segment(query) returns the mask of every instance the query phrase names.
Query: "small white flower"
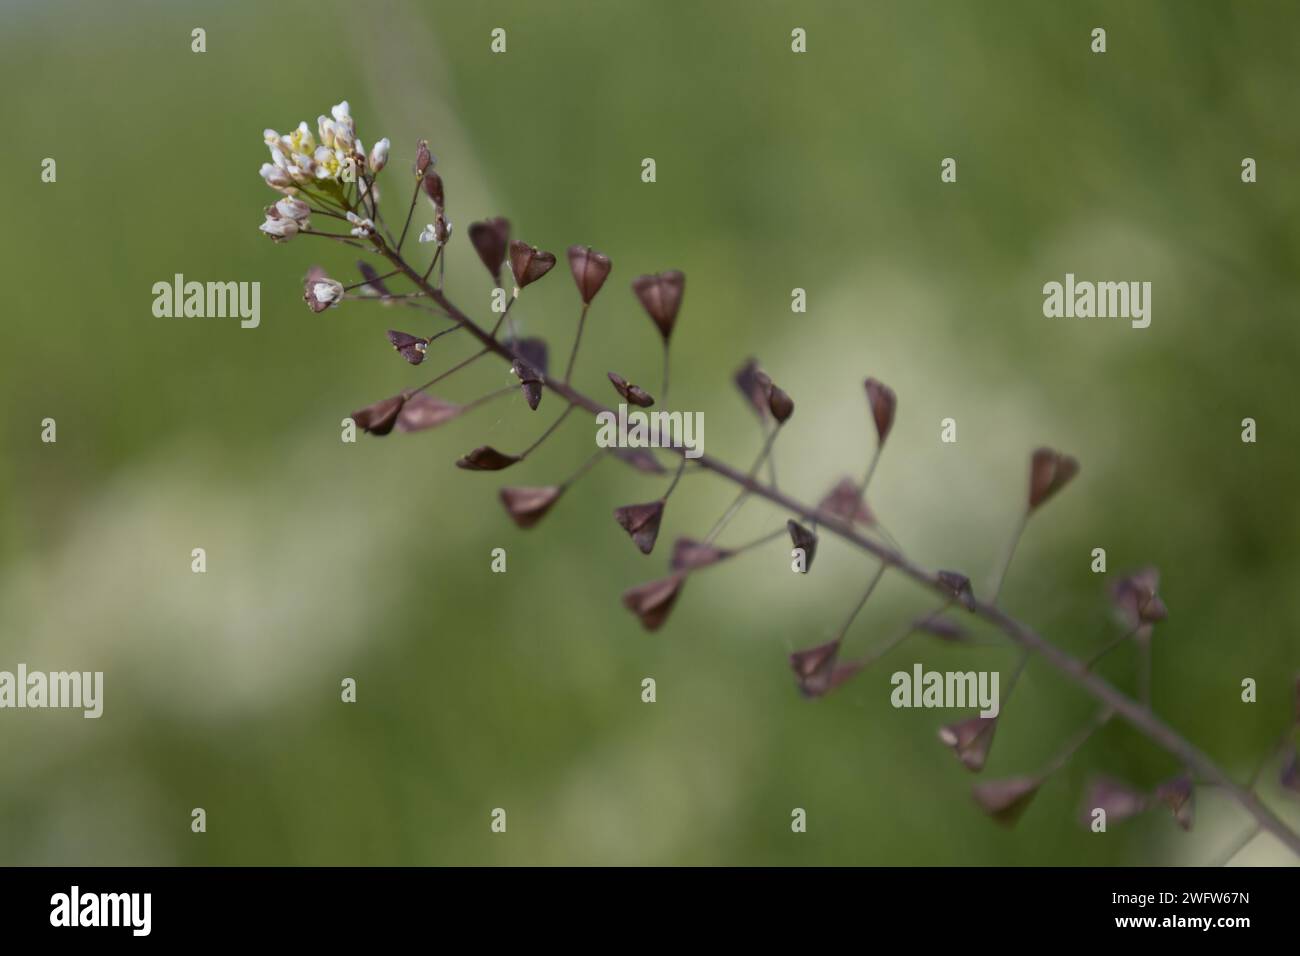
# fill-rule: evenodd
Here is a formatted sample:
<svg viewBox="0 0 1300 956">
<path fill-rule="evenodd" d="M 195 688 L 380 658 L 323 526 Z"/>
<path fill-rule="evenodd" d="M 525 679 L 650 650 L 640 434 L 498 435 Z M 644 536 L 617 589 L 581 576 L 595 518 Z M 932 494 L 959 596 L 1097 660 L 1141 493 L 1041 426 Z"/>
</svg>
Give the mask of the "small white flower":
<svg viewBox="0 0 1300 956">
<path fill-rule="evenodd" d="M 292 186 L 292 179 L 284 169 L 277 165 L 265 162 L 260 169 L 260 174 L 270 188 L 284 191 Z"/>
<path fill-rule="evenodd" d="M 354 131 L 349 127 L 340 125 L 336 127 L 335 136 L 335 146 L 336 150 L 343 154 L 351 153 L 355 145 L 356 139 Z"/>
<path fill-rule="evenodd" d="M 341 154 L 337 151 L 321 145 L 316 150 L 313 159 L 315 176 L 319 179 L 338 179 L 342 168 Z"/>
<path fill-rule="evenodd" d="M 331 279 L 313 284 L 313 297 L 319 301 L 328 304 L 337 304 L 344 294 L 344 289 L 341 283 Z"/>
<path fill-rule="evenodd" d="M 299 230 L 299 223 L 293 219 L 268 217 L 259 228 L 262 231 L 278 242 L 286 241 L 295 237 Z"/>
<path fill-rule="evenodd" d="M 434 224 L 427 224 L 418 237 L 418 242 L 423 243 L 432 242 L 436 241 L 437 236 Z"/>
<path fill-rule="evenodd" d="M 326 275 L 319 267 L 313 267 L 306 279 L 304 291 L 304 298 L 312 312 L 319 313 L 332 306 L 337 307 L 344 295 L 344 288 L 342 284 Z"/>
<path fill-rule="evenodd" d="M 368 218 L 363 218 L 350 211 L 345 214 L 348 222 L 352 223 L 354 227 L 351 231 L 352 235 L 358 237 L 365 237 L 374 233 L 374 223 Z"/>
<path fill-rule="evenodd" d="M 335 145 L 337 128 L 334 122 L 322 114 L 317 120 L 319 137 L 322 145 L 327 148 L 333 149 Z"/>
<path fill-rule="evenodd" d="M 383 169 L 387 163 L 390 147 L 390 140 L 386 137 L 378 141 L 372 149 L 369 158 L 369 164 L 372 171 L 377 173 Z"/>
<path fill-rule="evenodd" d="M 352 121 L 350 114 L 350 104 L 345 100 L 331 108 L 331 112 L 334 119 L 337 123 L 351 125 Z"/>
<path fill-rule="evenodd" d="M 289 195 L 275 204 L 275 209 L 281 218 L 293 219 L 303 225 L 306 225 L 310 215 L 311 209 L 308 203 Z"/>
<path fill-rule="evenodd" d="M 298 128 L 287 136 L 281 138 L 281 143 L 288 152 L 310 154 L 314 149 L 316 144 L 306 123 L 304 121 L 299 123 Z"/>
</svg>

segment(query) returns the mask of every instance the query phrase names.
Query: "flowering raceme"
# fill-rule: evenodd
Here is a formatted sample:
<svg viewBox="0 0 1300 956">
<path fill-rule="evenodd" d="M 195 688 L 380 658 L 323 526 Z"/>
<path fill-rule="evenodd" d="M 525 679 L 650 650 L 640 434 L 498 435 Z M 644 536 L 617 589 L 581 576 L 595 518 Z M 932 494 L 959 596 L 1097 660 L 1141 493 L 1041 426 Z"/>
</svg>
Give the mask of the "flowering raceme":
<svg viewBox="0 0 1300 956">
<path fill-rule="evenodd" d="M 331 108 L 331 116 L 318 116 L 316 136 L 304 121 L 285 136 L 272 129 L 264 130 L 264 140 L 270 151 L 271 162 L 261 165 L 259 172 L 268 186 L 287 197 L 266 210 L 266 219 L 259 229 L 278 242 L 287 241 L 310 227 L 309 215 L 313 210 L 302 198 L 328 206 L 331 214 L 346 214 L 351 220 L 353 236 L 363 237 L 373 232 L 373 223 L 365 217 L 352 218 L 351 210 L 364 198 L 373 206 L 378 194 L 366 173 L 372 176 L 386 166 L 390 145 L 388 138 L 379 139 L 367 158 L 364 145 L 358 138 L 348 102 L 344 100 Z"/>
<path fill-rule="evenodd" d="M 704 454 L 685 415 L 683 440 L 640 447 L 601 439 L 615 413 L 572 383 L 586 319 L 612 271 L 611 258 L 582 243 L 568 247 L 567 258 L 578 297 L 576 325 L 563 374 L 550 366 L 553 340 L 516 332 L 520 299 L 555 269 L 558 255 L 511 236 L 511 221 L 499 216 L 469 222 L 463 232 L 499 293 L 514 289 L 489 327 L 455 305 L 444 286 L 445 254 L 453 235 L 446 207 L 446 185 L 425 139 L 418 141 L 407 187 L 409 201 L 402 218 L 387 220 L 380 206 L 376 175 L 389 164 L 391 143 L 381 138 L 366 154 L 346 100 L 318 119 L 315 135 L 304 122 L 287 135 L 266 131 L 272 162 L 262 166 L 263 180 L 281 196 L 267 208 L 261 230 L 277 242 L 308 234 L 361 251 L 360 281 L 340 281 L 313 265 L 303 279 L 302 298 L 317 316 L 347 303 L 371 302 L 400 314 L 408 330 L 387 329 L 387 345 L 409 366 L 440 364 L 438 340 L 455 333 L 474 340 L 478 350 L 445 366 L 426 381 L 362 406 L 345 419 L 346 427 L 376 436 L 433 429 L 489 403 L 521 394 L 529 413 L 553 418 L 537 438 L 516 453 L 481 443 L 454 462 L 463 470 L 484 473 L 519 468 L 574 414 L 601 425 L 594 450 L 567 478 L 502 487 L 499 499 L 513 524 L 528 530 L 575 498 L 574 484 L 601 462 L 612 458 L 648 476 L 670 475 L 651 448 L 677 461 L 662 493 L 612 509 L 612 521 L 646 558 L 676 514 L 666 506 L 684 474 L 710 473 L 738 487 L 735 497 L 704 537 L 677 536 L 666 575 L 626 589 L 621 601 L 647 632 L 662 629 L 689 581 L 709 574 L 709 568 L 788 537 L 792 572 L 807 576 L 816 555 L 820 570 L 831 558 L 818 541 L 829 534 L 876 559 L 851 610 L 829 642 L 823 639 L 788 655 L 797 688 L 806 698 L 826 698 L 919 633 L 953 643 L 980 643 L 948 615 L 960 612 L 1000 633 L 1020 655 L 1004 691 L 992 671 L 978 712 L 944 724 L 938 737 L 973 774 L 997 759 L 992 747 L 1017 678 L 1033 657 L 1049 664 L 1101 707 L 1038 769 L 989 779 L 971 789 L 978 808 L 1001 824 L 1014 824 L 1048 782 L 1113 718 L 1121 718 L 1184 765 L 1177 776 L 1149 792 L 1104 779 L 1089 788 L 1082 818 L 1094 830 L 1102 812 L 1117 823 L 1163 803 L 1183 829 L 1192 828 L 1196 789 L 1211 784 L 1254 818 L 1250 838 L 1266 831 L 1300 855 L 1300 834 L 1265 805 L 1255 790 L 1263 763 L 1244 787 L 1156 716 L 1150 692 L 1152 629 L 1168 617 L 1154 567 L 1139 571 L 1110 584 L 1120 628 L 1085 660 L 1074 656 L 1009 615 L 998 600 L 1025 526 L 1080 473 L 1077 459 L 1046 447 L 1032 452 L 1021 514 L 989 590 L 977 597 L 969 575 L 953 570 L 928 571 L 912 561 L 867 504 L 867 489 L 895 425 L 899 401 L 892 388 L 872 376 L 862 381 L 875 440 L 861 477 L 842 477 L 815 506 L 802 503 L 778 485 L 774 446 L 779 435 L 798 426 L 793 398 L 751 357 L 732 377 L 745 403 L 757 416 L 764 442 L 748 473 Z M 629 289 L 653 324 L 652 341 L 663 349 L 661 386 L 654 397 L 613 370 L 603 377 L 620 397 L 619 419 L 628 417 L 627 406 L 667 405 L 670 342 L 683 304 L 685 274 L 670 270 L 635 277 Z M 942 602 L 857 654 L 849 653 L 850 630 L 887 572 L 922 585 Z M 487 357 L 507 361 L 515 379 L 469 401 L 452 401 L 429 392 L 463 369 Z M 778 507 L 783 522 L 768 533 L 735 545 L 719 537 L 751 498 Z M 1300 723 L 1300 679 L 1296 680 L 1296 716 L 1272 752 L 1281 791 L 1300 792 L 1300 761 L 1292 738 Z M 1117 648 L 1135 645 L 1139 656 L 1138 690 L 1131 696 L 1096 673 L 1104 657 Z M 415 218 L 425 199 L 432 205 L 432 222 Z M 410 282 L 412 291 L 391 291 L 397 282 Z"/>
</svg>

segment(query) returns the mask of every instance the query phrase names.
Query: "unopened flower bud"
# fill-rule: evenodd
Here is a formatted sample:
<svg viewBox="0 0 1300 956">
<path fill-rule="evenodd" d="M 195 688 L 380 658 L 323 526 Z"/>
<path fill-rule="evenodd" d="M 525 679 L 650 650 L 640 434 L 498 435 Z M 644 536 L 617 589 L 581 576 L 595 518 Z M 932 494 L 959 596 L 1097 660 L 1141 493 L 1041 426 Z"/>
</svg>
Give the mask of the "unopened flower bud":
<svg viewBox="0 0 1300 956">
<path fill-rule="evenodd" d="M 337 125 L 335 129 L 335 149 L 347 153 L 351 152 L 355 144 L 356 140 L 355 134 L 352 128 L 346 125 Z"/>
<path fill-rule="evenodd" d="M 310 217 L 311 208 L 308 203 L 294 197 L 288 196 L 275 203 L 275 208 L 281 217 L 295 220 L 304 225 Z"/>
<path fill-rule="evenodd" d="M 389 139 L 386 137 L 378 141 L 371 150 L 369 157 L 369 164 L 372 172 L 377 173 L 381 171 L 387 164 L 391 144 Z"/>
<path fill-rule="evenodd" d="M 259 171 L 266 184 L 272 188 L 283 191 L 292 186 L 292 180 L 286 171 L 279 166 L 270 163 L 266 163 L 261 166 Z"/>
<path fill-rule="evenodd" d="M 269 216 L 258 228 L 277 242 L 286 241 L 295 237 L 299 231 L 299 225 L 297 221 L 289 218 L 277 218 Z"/>
<path fill-rule="evenodd" d="M 336 142 L 337 126 L 332 120 L 322 115 L 317 119 L 318 127 L 318 134 L 322 146 L 331 150 L 335 148 Z"/>
<path fill-rule="evenodd" d="M 327 278 L 309 285 L 307 301 L 314 311 L 319 312 L 331 306 L 337 306 L 344 294 L 342 284 L 335 280 Z"/>
</svg>

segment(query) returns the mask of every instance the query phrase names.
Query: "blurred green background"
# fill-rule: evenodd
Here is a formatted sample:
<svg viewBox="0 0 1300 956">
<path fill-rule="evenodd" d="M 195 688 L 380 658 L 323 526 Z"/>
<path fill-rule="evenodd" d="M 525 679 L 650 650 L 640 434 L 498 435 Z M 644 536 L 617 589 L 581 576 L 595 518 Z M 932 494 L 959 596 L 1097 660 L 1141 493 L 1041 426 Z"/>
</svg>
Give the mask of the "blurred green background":
<svg viewBox="0 0 1300 956">
<path fill-rule="evenodd" d="M 1172 615 L 1155 637 L 1155 704 L 1167 719 L 1243 779 L 1291 715 L 1289 680 L 1300 664 L 1296 398 L 1297 10 L 1286 3 L 665 3 L 5 2 L 0 37 L 8 213 L 0 467 L 0 668 L 104 670 L 106 714 L 97 722 L 68 711 L 0 712 L 0 863 L 191 864 L 1080 864 L 1211 863 L 1247 826 L 1235 807 L 1203 790 L 1192 835 L 1156 813 L 1093 835 L 1077 823 L 1083 785 L 1100 771 L 1146 786 L 1178 771 L 1173 760 L 1118 723 L 1097 735 L 1008 832 L 983 817 L 968 796 L 972 778 L 934 738 L 954 713 L 891 708 L 889 673 L 911 667 L 1010 670 L 1015 654 L 1001 647 L 943 648 L 916 638 L 837 694 L 811 703 L 796 694 L 784 655 L 830 637 L 874 567 L 866 557 L 825 538 L 812 575 L 793 575 L 782 543 L 692 579 L 664 630 L 647 635 L 618 603 L 621 590 L 661 574 L 676 535 L 702 535 L 733 494 L 717 477 L 689 475 L 672 499 L 655 555 L 643 558 L 609 516 L 613 506 L 657 497 L 664 482 L 609 463 L 591 473 L 535 531 L 517 531 L 496 502 L 497 487 L 562 479 L 591 448 L 593 428 L 575 418 L 529 462 L 501 477 L 456 470 L 454 459 L 479 443 L 521 449 L 555 414 L 554 398 L 533 415 L 516 395 L 434 432 L 339 442 L 339 419 L 469 354 L 469 342 L 442 339 L 419 370 L 396 357 L 382 333 L 438 328 L 415 313 L 361 302 L 313 316 L 302 304 L 300 278 L 314 262 L 351 282 L 354 251 L 305 238 L 277 247 L 261 235 L 263 127 L 285 130 L 349 98 L 362 140 L 393 139 L 385 208 L 400 217 L 415 140 L 431 140 L 455 229 L 446 278 L 454 300 L 485 315 L 490 284 L 464 238 L 470 221 L 505 213 L 519 236 L 548 250 L 588 242 L 613 257 L 614 273 L 592 309 L 576 384 L 609 402 L 608 368 L 656 390 L 657 337 L 626 286 L 638 273 L 680 267 L 689 277 L 675 342 L 672 407 L 705 412 L 707 451 L 746 467 L 760 435 L 729 376 L 752 353 L 797 402 L 776 452 L 782 486 L 807 500 L 862 466 L 873 444 L 860 382 L 873 373 L 899 392 L 899 420 L 872 487 L 871 504 L 922 565 L 965 569 L 983 588 L 1022 506 L 1029 450 L 1046 443 L 1079 456 L 1082 475 L 1030 525 L 1005 588 L 1006 606 L 1079 655 L 1114 633 L 1090 549 L 1107 548 L 1111 575 L 1154 562 Z M 1036 769 L 1093 710 L 1090 701 L 1036 662 L 1005 711 L 986 776 Z M 1040 286 L 1064 276 L 1153 282 L 1153 325 L 1044 319 Z M 154 318 L 151 285 L 180 273 L 193 280 L 260 281 L 262 321 Z M 521 327 L 567 353 L 578 301 L 563 262 L 519 302 Z M 888 576 L 850 635 L 851 654 L 886 638 L 930 598 Z M 463 401 L 513 381 L 501 362 L 454 377 L 438 395 Z M 752 502 L 723 538 L 738 543 L 782 524 L 785 516 Z M 1260 837 L 1237 862 L 1294 863 L 1269 837 Z M 1125 649 L 1102 669 L 1132 688 L 1136 659 Z M 958 158 L 958 184 L 939 183 L 940 159 Z M 957 418 L 958 444 L 939 443 L 939 421 Z M 489 833 L 491 808 L 508 810 L 508 834 Z M 341 678 L 358 680 L 358 704 L 339 702 Z M 1092 27 L 1108 29 L 1108 53 L 1089 52 Z M 207 809 L 208 833 L 190 833 L 190 808 Z M 791 28 L 807 29 L 808 53 L 790 53 Z M 207 549 L 208 573 L 190 573 L 191 548 Z M 1258 160 L 1259 183 L 1239 181 L 1244 156 Z M 508 53 L 489 52 L 492 28 L 507 29 Z M 39 441 L 42 418 L 57 419 L 57 445 Z M 508 573 L 489 572 L 494 547 L 508 549 Z M 808 810 L 808 833 L 790 833 L 793 807 Z M 1258 420 L 1258 444 L 1239 441 L 1245 416 Z M 808 313 L 791 314 L 793 287 L 808 290 Z M 1259 703 L 1238 699 L 1246 676 L 1259 681 Z M 657 679 L 658 703 L 640 703 L 644 676 Z M 57 159 L 57 184 L 40 182 L 42 158 Z M 640 182 L 642 158 L 657 159 L 658 182 Z M 207 30 L 207 53 L 190 52 L 192 28 Z M 1265 791 L 1294 824 L 1300 808 Z"/>
</svg>

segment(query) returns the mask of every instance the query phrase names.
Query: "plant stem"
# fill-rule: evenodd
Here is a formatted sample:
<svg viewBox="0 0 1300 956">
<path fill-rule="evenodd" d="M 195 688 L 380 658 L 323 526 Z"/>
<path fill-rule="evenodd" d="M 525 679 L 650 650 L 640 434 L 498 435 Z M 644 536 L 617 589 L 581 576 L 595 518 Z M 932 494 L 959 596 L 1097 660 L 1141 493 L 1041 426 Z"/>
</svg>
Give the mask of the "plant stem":
<svg viewBox="0 0 1300 956">
<path fill-rule="evenodd" d="M 577 357 L 586 317 L 589 307 L 589 303 L 584 303 L 580 315 L 578 326 L 573 345 L 564 377 L 565 385 L 570 382 L 573 368 Z"/>
<path fill-rule="evenodd" d="M 422 184 L 422 178 L 416 178 L 415 187 L 410 202 L 404 225 L 399 239 L 397 243 L 397 250 L 399 253 L 407 235 Z"/>
<path fill-rule="evenodd" d="M 1096 665 L 1104 656 L 1117 647 L 1134 636 L 1141 625 L 1139 625 L 1109 642 L 1087 660 L 1086 665 L 1091 668 Z"/>
<path fill-rule="evenodd" d="M 1027 510 L 1022 516 L 1018 523 L 1004 558 L 997 575 L 990 590 L 991 597 L 989 602 L 996 604 L 1016 550 L 1027 525 L 1031 513 Z"/>
<path fill-rule="evenodd" d="M 669 386 L 670 352 L 668 339 L 666 337 L 663 342 L 662 385 L 659 400 L 660 404 L 666 404 L 668 396 Z"/>
<path fill-rule="evenodd" d="M 705 538 L 705 543 L 711 543 L 734 517 L 749 496 L 750 492 L 742 488 L 724 513 L 716 522 Z M 780 428 L 775 428 L 768 434 L 760 452 L 749 472 L 748 476 L 751 480 L 755 478 L 764 461 L 769 458 L 773 443 Z"/>
<path fill-rule="evenodd" d="M 675 489 L 684 471 L 687 459 L 683 457 L 669 486 L 662 496 L 662 500 L 666 501 Z"/>
<path fill-rule="evenodd" d="M 510 311 L 514 304 L 518 299 L 518 294 L 511 297 L 501 315 L 498 319 L 491 332 L 491 337 L 494 341 L 502 325 L 505 321 Z"/>
<path fill-rule="evenodd" d="M 517 386 L 513 385 L 509 385 L 497 390 L 496 390 L 469 402 L 461 406 L 460 413 L 464 414 L 480 406 L 505 395 L 515 393 Z"/>
<path fill-rule="evenodd" d="M 598 463 L 608 457 L 604 450 L 599 450 L 591 456 L 571 475 L 565 481 L 561 483 L 559 487 L 563 489 L 567 488 L 579 479 Z M 512 390 L 515 386 L 509 386 Z"/>
<path fill-rule="evenodd" d="M 362 279 L 362 281 L 344 286 L 344 291 L 347 292 L 371 284 L 371 280 Z M 401 274 L 398 269 L 381 276 L 378 276 L 372 281 L 379 282 L 383 280 Z M 385 296 L 381 295 L 374 298 L 398 298 L 398 296 Z M 424 297 L 422 293 L 413 293 L 412 296 Z"/>
<path fill-rule="evenodd" d="M 861 658 L 854 661 L 862 670 L 871 666 L 900 645 L 918 629 L 914 621 L 883 644 L 873 649 Z"/>
<path fill-rule="evenodd" d="M 561 414 L 543 433 L 540 437 L 519 455 L 521 459 L 525 458 L 545 441 L 563 422 L 573 410 L 575 406 L 569 403 Z"/>
<path fill-rule="evenodd" d="M 1075 735 L 1046 767 L 1040 773 L 1040 777 L 1045 777 L 1055 773 L 1064 767 L 1077 751 L 1090 739 L 1092 735 L 1109 721 L 1113 715 L 1107 708 L 1103 708 L 1096 716 Z"/>
<path fill-rule="evenodd" d="M 410 395 L 423 391 L 447 377 L 472 363 L 486 354 L 488 350 L 484 349 L 476 353 L 459 363 L 436 376 L 428 382 L 411 391 Z"/>
<path fill-rule="evenodd" d="M 840 643 L 844 638 L 852 624 L 874 591 L 885 572 L 887 565 L 882 562 L 876 572 L 870 580 L 864 592 L 856 605 L 837 633 L 835 641 Z M 908 634 L 913 630 L 909 628 Z"/>
<path fill-rule="evenodd" d="M 883 445 L 879 443 L 877 443 L 858 491 L 858 500 L 860 504 L 865 497 L 866 490 L 873 476 L 880 459 Z"/>
<path fill-rule="evenodd" d="M 1264 829 L 1300 857 L 1300 834 L 1274 813 L 1256 794 L 1233 781 L 1218 764 L 1147 708 L 1087 668 L 1086 663 L 1056 646 L 1029 626 L 1012 617 L 995 604 L 974 597 L 968 611 L 994 627 L 1029 654 L 1035 654 L 1080 689 L 1117 714 L 1151 742 L 1177 758 L 1179 762 L 1225 792 Z M 695 459 L 696 464 L 787 512 L 809 521 L 818 520 L 819 526 L 870 555 L 922 587 L 947 600 L 952 594 L 939 578 L 894 549 L 863 535 L 845 519 L 825 514 L 705 453 Z M 512 348 L 498 341 L 453 304 L 441 289 L 434 288 L 397 254 L 380 242 L 377 250 L 468 331 L 488 350 L 511 362 L 517 357 Z M 544 385 L 562 399 L 593 414 L 610 411 L 606 406 L 548 375 L 543 375 Z M 670 448 L 684 458 L 685 448 Z"/>
<path fill-rule="evenodd" d="M 727 549 L 734 556 L 762 545 L 770 541 L 788 534 L 787 527 L 783 527 L 776 529 L 772 532 L 733 548 Z"/>
<path fill-rule="evenodd" d="M 422 277 L 426 280 L 440 260 L 442 256 L 445 245 L 439 244 L 436 249 L 429 266 Z"/>
</svg>

